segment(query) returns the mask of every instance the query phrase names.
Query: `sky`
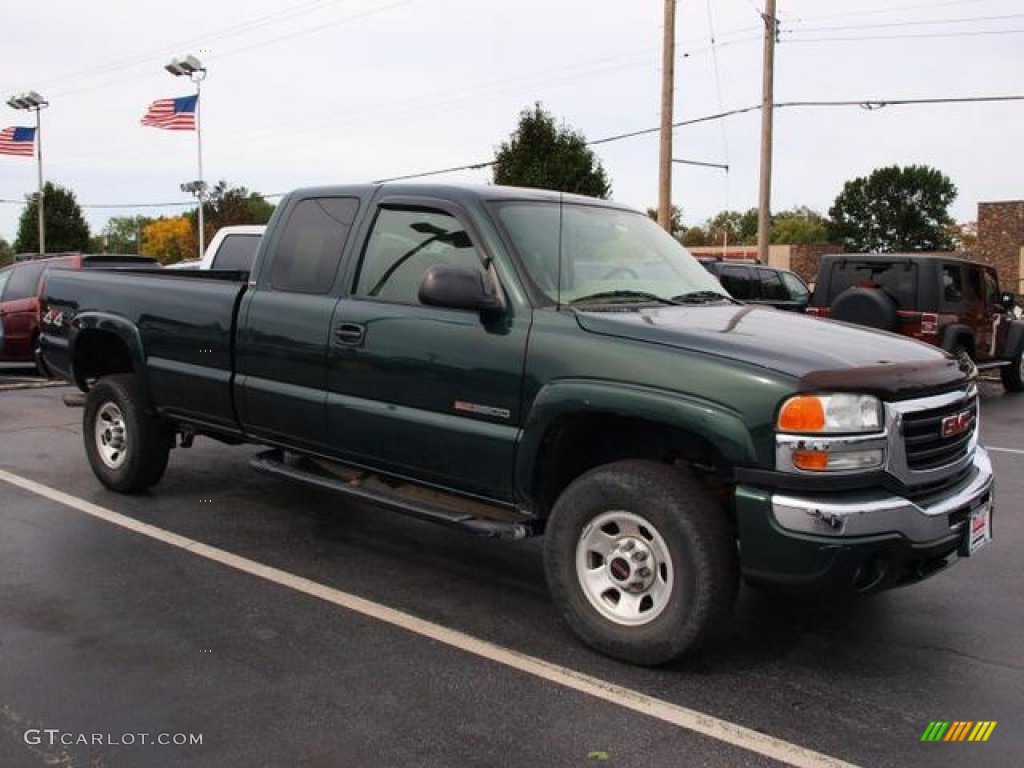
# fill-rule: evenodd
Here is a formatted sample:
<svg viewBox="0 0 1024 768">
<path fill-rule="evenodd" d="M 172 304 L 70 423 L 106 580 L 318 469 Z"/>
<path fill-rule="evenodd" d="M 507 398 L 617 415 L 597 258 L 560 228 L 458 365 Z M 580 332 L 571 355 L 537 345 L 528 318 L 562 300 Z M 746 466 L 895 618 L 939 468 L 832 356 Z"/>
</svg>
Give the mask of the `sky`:
<svg viewBox="0 0 1024 768">
<path fill-rule="evenodd" d="M 34 89 L 51 103 L 41 114 L 44 177 L 74 191 L 94 234 L 113 216 L 178 215 L 195 202 L 179 185 L 198 178 L 196 134 L 143 127 L 139 121 L 152 100 L 192 94 L 194 85 L 163 70 L 174 56 L 195 54 L 207 68 L 201 99 L 204 178 L 274 196 L 302 186 L 369 181 L 486 162 L 516 128 L 520 112 L 539 101 L 555 118 L 593 141 L 659 126 L 664 0 L 182 0 L 162 4 L 135 0 L 5 2 L 0 27 L 0 127 L 34 124 L 35 115 L 6 107 L 9 96 Z M 775 103 L 1024 96 L 1024 7 L 1019 0 L 778 0 L 779 43 L 776 49 Z M 846 181 L 892 164 L 932 166 L 950 177 L 960 192 L 950 212 L 959 222 L 975 221 L 978 202 L 1024 199 L 1024 100 L 898 106 L 780 107 L 775 110 L 772 210 L 806 206 L 825 214 Z M 762 101 L 762 0 L 677 0 L 674 120 L 685 121 L 756 106 Z M 674 164 L 672 197 L 687 225 L 700 224 L 719 211 L 757 206 L 761 116 L 755 111 L 675 129 L 673 157 L 728 166 L 723 168 Z M 656 132 L 592 147 L 612 181 L 612 197 L 641 210 L 657 205 L 659 140 Z M 26 195 L 37 189 L 37 167 L 32 159 L 0 155 L 0 237 L 13 242 Z M 490 171 L 470 169 L 431 177 L 433 181 L 489 183 Z"/>
</svg>

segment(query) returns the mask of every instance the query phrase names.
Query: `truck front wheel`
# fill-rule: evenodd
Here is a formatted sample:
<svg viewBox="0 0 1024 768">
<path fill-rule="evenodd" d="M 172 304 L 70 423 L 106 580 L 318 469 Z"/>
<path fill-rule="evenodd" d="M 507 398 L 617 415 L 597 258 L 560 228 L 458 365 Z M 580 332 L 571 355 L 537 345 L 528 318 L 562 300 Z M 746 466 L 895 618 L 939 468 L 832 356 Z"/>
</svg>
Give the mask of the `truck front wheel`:
<svg viewBox="0 0 1024 768">
<path fill-rule="evenodd" d="M 720 506 L 693 475 L 679 468 L 648 461 L 623 461 L 596 468 L 576 479 L 559 497 L 546 528 L 545 568 L 551 594 L 567 621 L 584 642 L 604 654 L 635 664 L 654 665 L 670 662 L 709 639 L 729 615 L 739 582 L 735 544 Z"/>
<path fill-rule="evenodd" d="M 87 457 L 95 475 L 108 488 L 123 493 L 136 493 L 146 490 L 160 480 L 166 468 L 173 436 L 169 427 L 146 410 L 142 393 L 136 377 L 128 373 L 103 377 L 89 391 L 84 412 L 83 435 Z"/>
<path fill-rule="evenodd" d="M 1000 369 L 1002 381 L 1005 389 L 1009 392 L 1018 393 L 1024 390 L 1024 350 L 1020 350 L 1012 357 L 1009 365 L 1005 366 Z"/>
</svg>

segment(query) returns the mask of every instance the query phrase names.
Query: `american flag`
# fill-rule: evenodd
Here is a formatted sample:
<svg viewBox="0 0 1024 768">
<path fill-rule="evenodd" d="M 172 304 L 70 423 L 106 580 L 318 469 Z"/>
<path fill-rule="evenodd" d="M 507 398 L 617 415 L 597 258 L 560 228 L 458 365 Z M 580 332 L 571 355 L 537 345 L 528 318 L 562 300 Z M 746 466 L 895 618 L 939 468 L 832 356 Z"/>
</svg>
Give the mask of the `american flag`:
<svg viewBox="0 0 1024 768">
<path fill-rule="evenodd" d="M 152 102 L 141 121 L 141 125 L 171 130 L 196 130 L 196 113 L 198 94 L 190 96 L 171 99 L 162 99 Z"/>
<path fill-rule="evenodd" d="M 34 153 L 34 146 L 36 129 L 31 127 L 9 127 L 0 131 L 0 154 L 7 154 L 32 157 Z"/>
</svg>

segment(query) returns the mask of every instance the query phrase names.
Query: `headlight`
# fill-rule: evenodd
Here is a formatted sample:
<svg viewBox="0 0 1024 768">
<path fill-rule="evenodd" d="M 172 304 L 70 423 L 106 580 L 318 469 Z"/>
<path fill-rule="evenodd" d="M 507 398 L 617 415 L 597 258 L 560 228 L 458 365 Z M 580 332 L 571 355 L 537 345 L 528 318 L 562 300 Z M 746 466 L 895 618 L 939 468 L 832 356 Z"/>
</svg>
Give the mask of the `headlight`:
<svg viewBox="0 0 1024 768">
<path fill-rule="evenodd" d="M 856 394 L 836 393 L 824 395 L 802 395 L 793 397 L 784 402 L 778 416 L 777 427 L 780 432 L 808 434 L 842 434 L 878 432 L 882 426 L 882 405 L 875 396 Z"/>
<path fill-rule="evenodd" d="M 882 403 L 875 396 L 844 393 L 816 395 L 801 395 L 790 398 L 783 403 L 777 419 L 776 454 L 777 468 L 783 471 L 803 473 L 846 473 L 876 470 L 884 466 L 886 443 Z"/>
</svg>

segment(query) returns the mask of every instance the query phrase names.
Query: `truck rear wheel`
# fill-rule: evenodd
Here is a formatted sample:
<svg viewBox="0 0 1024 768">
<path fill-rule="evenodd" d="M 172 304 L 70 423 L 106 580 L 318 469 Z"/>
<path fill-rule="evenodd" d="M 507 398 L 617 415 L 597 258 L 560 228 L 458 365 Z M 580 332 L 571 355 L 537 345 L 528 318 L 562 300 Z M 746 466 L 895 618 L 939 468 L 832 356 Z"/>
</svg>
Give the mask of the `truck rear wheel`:
<svg viewBox="0 0 1024 768">
<path fill-rule="evenodd" d="M 87 397 L 83 421 L 83 435 L 87 457 L 95 475 L 108 488 L 123 493 L 136 493 L 148 489 L 160 480 L 166 468 L 173 437 L 173 433 L 168 426 L 146 410 L 140 386 L 134 375 L 120 374 L 103 377 L 90 390 Z"/>
<path fill-rule="evenodd" d="M 545 566 L 549 588 L 565 619 L 584 642 L 602 653 L 634 664 L 653 665 L 667 663 L 708 640 L 728 617 L 739 583 L 735 545 L 724 516 L 713 498 L 693 475 L 671 466 L 648 461 L 623 461 L 599 467 L 577 478 L 559 497 L 546 529 Z"/>
</svg>

